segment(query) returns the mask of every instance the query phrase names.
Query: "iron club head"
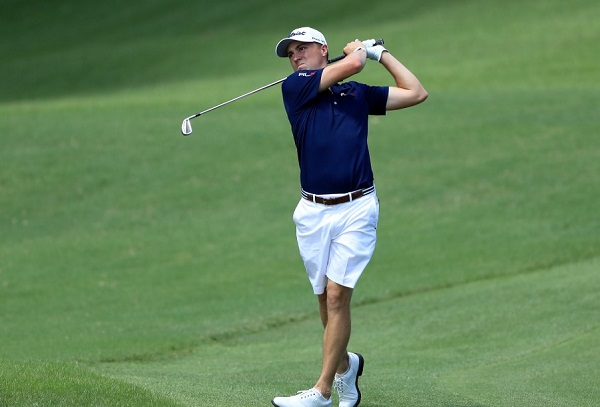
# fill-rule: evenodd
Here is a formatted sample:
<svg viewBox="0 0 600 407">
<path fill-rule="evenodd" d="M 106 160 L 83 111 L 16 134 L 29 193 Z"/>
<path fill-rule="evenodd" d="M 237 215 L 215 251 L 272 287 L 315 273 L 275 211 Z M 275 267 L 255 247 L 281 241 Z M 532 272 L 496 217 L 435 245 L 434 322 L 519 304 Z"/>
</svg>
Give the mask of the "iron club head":
<svg viewBox="0 0 600 407">
<path fill-rule="evenodd" d="M 190 135 L 192 133 L 192 129 L 191 125 L 190 120 L 191 119 L 187 118 L 182 122 L 181 131 L 184 136 Z"/>
</svg>

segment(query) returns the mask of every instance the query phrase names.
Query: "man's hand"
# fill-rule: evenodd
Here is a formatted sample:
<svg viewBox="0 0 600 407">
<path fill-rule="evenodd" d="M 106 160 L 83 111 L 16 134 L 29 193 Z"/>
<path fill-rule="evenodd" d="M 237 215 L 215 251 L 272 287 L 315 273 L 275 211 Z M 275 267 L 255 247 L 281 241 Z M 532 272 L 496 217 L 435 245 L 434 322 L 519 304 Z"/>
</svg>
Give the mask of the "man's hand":
<svg viewBox="0 0 600 407">
<path fill-rule="evenodd" d="M 343 50 L 344 54 L 348 55 L 355 52 L 360 49 L 365 50 L 366 48 L 365 44 L 358 40 L 355 40 L 355 41 L 348 43 L 344 49 Z"/>
<path fill-rule="evenodd" d="M 379 62 L 381 59 L 382 53 L 388 50 L 381 45 L 375 45 L 377 46 L 367 47 L 367 55 L 369 59 L 374 60 Z"/>
</svg>

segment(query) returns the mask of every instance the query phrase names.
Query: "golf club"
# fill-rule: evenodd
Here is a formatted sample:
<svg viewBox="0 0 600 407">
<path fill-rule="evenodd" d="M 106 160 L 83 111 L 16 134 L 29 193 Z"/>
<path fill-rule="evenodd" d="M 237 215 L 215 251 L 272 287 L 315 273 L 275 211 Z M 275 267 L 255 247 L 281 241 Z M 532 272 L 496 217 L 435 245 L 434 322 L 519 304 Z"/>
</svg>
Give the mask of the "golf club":
<svg viewBox="0 0 600 407">
<path fill-rule="evenodd" d="M 184 119 L 181 126 L 181 131 L 184 136 L 190 135 L 192 133 L 192 129 L 190 120 L 200 116 L 206 113 L 221 107 L 258 92 L 273 86 L 280 83 L 284 81 L 288 77 L 286 77 L 251 91 L 232 99 L 197 113 Z M 367 47 L 385 44 L 383 39 L 374 40 L 376 39 L 371 39 L 362 41 Z M 328 64 L 338 61 L 346 57 L 345 53 L 338 56 L 328 60 Z"/>
</svg>

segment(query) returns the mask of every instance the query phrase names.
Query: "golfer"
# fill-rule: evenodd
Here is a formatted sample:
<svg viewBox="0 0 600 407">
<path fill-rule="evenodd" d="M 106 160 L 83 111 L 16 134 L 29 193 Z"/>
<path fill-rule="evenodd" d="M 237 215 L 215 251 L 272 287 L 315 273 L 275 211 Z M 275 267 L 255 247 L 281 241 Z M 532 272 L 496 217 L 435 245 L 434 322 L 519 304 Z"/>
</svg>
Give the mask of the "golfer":
<svg viewBox="0 0 600 407">
<path fill-rule="evenodd" d="M 362 399 L 357 380 L 363 373 L 364 359 L 360 354 L 347 351 L 351 330 L 350 304 L 354 288 L 372 256 L 375 246 L 379 209 L 367 141 L 369 115 L 385 115 L 386 111 L 406 108 L 423 102 L 429 96 L 418 79 L 401 63 L 381 45 L 368 46 L 359 41 L 349 42 L 342 51 L 347 57 L 328 66 L 328 45 L 322 33 L 310 27 L 303 27 L 294 30 L 276 45 L 276 56 L 288 58 L 294 71 L 282 84 L 283 101 L 295 142 L 300 169 L 301 197 L 293 215 L 299 249 L 309 280 L 318 299 L 320 315 L 324 327 L 321 373 L 313 387 L 290 397 L 275 397 L 271 404 L 280 407 L 332 407 L 332 387 L 338 391 L 340 407 L 356 407 Z M 370 86 L 352 81 L 342 82 L 363 70 L 367 58 L 379 62 L 392 76 L 396 86 Z"/>
</svg>

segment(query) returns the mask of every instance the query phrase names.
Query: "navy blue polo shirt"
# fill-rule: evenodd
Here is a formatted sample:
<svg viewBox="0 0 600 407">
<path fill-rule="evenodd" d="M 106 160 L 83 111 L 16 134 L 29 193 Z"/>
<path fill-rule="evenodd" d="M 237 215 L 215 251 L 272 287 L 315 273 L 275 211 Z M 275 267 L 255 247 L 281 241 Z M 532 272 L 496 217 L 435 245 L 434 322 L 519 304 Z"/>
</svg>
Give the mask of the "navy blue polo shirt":
<svg viewBox="0 0 600 407">
<path fill-rule="evenodd" d="M 329 89 L 319 93 L 318 89 L 323 69 L 298 71 L 288 76 L 282 85 L 283 101 L 295 141 L 300 169 L 300 180 L 302 189 L 313 194 L 327 194 L 344 193 L 373 186 L 373 175 L 367 141 L 369 115 L 385 115 L 389 87 L 370 86 L 352 81 L 334 85 Z"/>
</svg>

